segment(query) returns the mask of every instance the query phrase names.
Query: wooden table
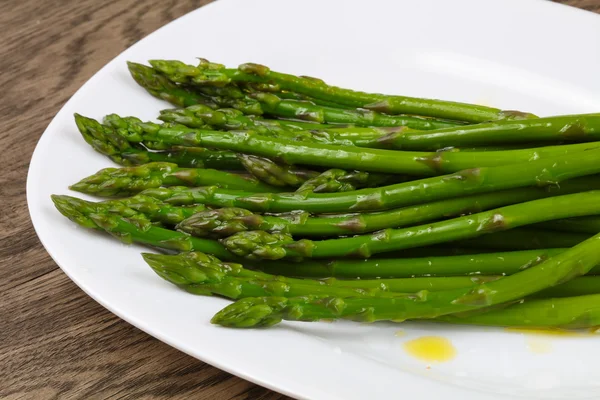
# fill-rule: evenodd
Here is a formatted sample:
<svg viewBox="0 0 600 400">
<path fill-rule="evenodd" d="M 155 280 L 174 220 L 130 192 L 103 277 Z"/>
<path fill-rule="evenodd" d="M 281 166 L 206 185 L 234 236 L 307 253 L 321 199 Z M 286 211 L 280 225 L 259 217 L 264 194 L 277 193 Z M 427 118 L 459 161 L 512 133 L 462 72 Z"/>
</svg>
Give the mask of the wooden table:
<svg viewBox="0 0 600 400">
<path fill-rule="evenodd" d="M 176 397 L 226 399 L 279 399 L 285 397 L 221 371 L 173 349 L 121 320 L 96 303 L 67 278 L 50 258 L 35 235 L 26 207 L 25 186 L 28 163 L 35 145 L 46 126 L 72 94 L 100 68 L 126 48 L 168 22 L 211 1 L 209 0 L 130 0 L 108 1 L 86 0 L 3 0 L 0 4 L 0 86 L 3 92 L 0 108 L 2 127 L 0 134 L 3 168 L 0 174 L 0 311 L 0 399 L 98 398 L 171 398 Z M 600 13 L 600 0 L 564 0 L 560 2 Z"/>
</svg>

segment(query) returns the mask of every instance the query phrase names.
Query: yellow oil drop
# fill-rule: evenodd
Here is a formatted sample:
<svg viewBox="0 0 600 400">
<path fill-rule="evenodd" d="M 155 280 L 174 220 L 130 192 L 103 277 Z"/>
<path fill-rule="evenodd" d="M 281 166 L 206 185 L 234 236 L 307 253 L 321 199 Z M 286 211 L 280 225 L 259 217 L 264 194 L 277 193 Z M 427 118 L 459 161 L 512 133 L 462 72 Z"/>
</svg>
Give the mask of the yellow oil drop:
<svg viewBox="0 0 600 400">
<path fill-rule="evenodd" d="M 537 337 L 526 337 L 526 345 L 529 351 L 536 354 L 546 354 L 551 352 L 553 348 L 552 342 L 546 339 L 542 339 Z"/>
<path fill-rule="evenodd" d="M 414 357 L 423 361 L 440 363 L 452 360 L 456 355 L 456 350 L 451 341 L 443 337 L 433 336 L 424 336 L 404 343 L 404 348 L 407 353 Z"/>
<path fill-rule="evenodd" d="M 406 332 L 402 330 L 399 330 L 395 332 L 395 336 L 398 337 L 402 337 L 406 335 Z"/>
</svg>

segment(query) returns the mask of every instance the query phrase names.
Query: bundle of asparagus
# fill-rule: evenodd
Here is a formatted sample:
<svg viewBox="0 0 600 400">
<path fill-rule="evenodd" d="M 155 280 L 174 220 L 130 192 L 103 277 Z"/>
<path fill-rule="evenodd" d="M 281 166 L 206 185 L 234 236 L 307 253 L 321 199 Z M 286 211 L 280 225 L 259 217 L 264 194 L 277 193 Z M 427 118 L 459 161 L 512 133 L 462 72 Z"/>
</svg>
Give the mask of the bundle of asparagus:
<svg viewBox="0 0 600 400">
<path fill-rule="evenodd" d="M 284 320 L 350 319 L 364 322 L 430 319 L 446 323 L 541 327 L 582 328 L 600 324 L 600 259 L 600 114 L 572 115 L 540 118 L 528 113 L 446 101 L 358 92 L 329 85 L 319 79 L 275 72 L 262 65 L 248 64 L 232 69 L 202 59 L 197 67 L 177 61 L 155 60 L 148 66 L 128 62 L 131 77 L 147 92 L 178 107 L 160 111 L 157 123 L 112 114 L 99 121 L 76 114 L 74 119 L 84 141 L 122 167 L 105 169 L 70 186 L 74 191 L 110 198 L 96 203 L 65 195 L 51 196 L 58 211 L 83 227 L 104 231 L 125 242 L 144 244 L 173 254 L 143 254 L 143 258 L 159 276 L 193 294 L 221 296 L 237 300 L 214 316 L 212 323 L 239 328 L 270 326 Z"/>
</svg>

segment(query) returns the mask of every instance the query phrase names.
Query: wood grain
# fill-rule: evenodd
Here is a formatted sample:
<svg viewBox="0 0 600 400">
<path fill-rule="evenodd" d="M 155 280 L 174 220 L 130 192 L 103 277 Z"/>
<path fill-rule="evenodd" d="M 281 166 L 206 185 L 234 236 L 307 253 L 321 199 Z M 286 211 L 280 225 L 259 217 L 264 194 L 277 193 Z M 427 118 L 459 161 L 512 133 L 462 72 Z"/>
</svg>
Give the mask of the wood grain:
<svg viewBox="0 0 600 400">
<path fill-rule="evenodd" d="M 0 322 L 0 399 L 107 398 L 202 398 L 225 399 L 280 399 L 285 397 L 235 377 L 192 358 L 154 339 L 111 314 L 82 292 L 61 272 L 42 247 L 29 220 L 25 198 L 25 183 L 29 159 L 36 143 L 46 126 L 70 96 L 101 67 L 129 46 L 166 23 L 209 2 L 201 0 L 129 0 L 109 1 L 87 0 L 2 0 L 0 6 L 0 82 L 4 94 L 0 99 L 0 146 L 4 168 L 0 174 Z M 560 2 L 600 13 L 600 0 L 569 0 Z"/>
</svg>

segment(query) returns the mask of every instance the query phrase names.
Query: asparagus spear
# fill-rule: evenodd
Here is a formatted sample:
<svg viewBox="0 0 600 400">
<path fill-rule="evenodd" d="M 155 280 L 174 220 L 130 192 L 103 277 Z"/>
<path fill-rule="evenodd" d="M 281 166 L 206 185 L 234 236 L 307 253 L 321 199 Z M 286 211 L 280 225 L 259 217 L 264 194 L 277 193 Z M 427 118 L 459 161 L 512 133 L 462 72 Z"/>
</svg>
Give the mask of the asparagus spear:
<svg viewBox="0 0 600 400">
<path fill-rule="evenodd" d="M 200 251 L 211 254 L 224 260 L 238 261 L 237 257 L 227 251 L 218 241 L 196 238 L 184 233 L 170 230 L 155 226 L 144 217 L 140 217 L 136 211 L 125 208 L 116 214 L 112 204 L 91 202 L 65 195 L 52 195 L 51 198 L 59 212 L 82 227 L 102 230 L 127 244 L 138 243 L 158 248 L 179 251 Z"/>
<path fill-rule="evenodd" d="M 512 251 L 508 252 L 443 256 L 431 256 L 412 258 L 380 258 L 358 259 L 305 260 L 299 263 L 292 263 L 285 261 L 274 261 L 260 263 L 257 267 L 261 270 L 270 274 L 300 277 L 319 278 L 333 277 L 343 279 L 359 279 L 359 281 L 381 278 L 446 277 L 450 276 L 511 275 L 529 267 L 536 265 L 552 256 L 562 253 L 566 249 L 544 249 L 542 250 Z M 598 274 L 600 267 L 595 267 L 590 273 Z"/>
<path fill-rule="evenodd" d="M 590 191 L 530 201 L 435 223 L 400 229 L 388 229 L 365 235 L 346 238 L 315 241 L 304 239 L 295 242 L 290 234 L 268 233 L 264 231 L 255 231 L 239 232 L 220 241 L 234 254 L 252 259 L 268 259 L 272 260 L 287 257 L 331 258 L 335 257 L 356 256 L 367 258 L 374 254 L 482 236 L 486 234 L 540 222 L 577 216 L 595 215 L 600 213 L 600 191 Z"/>
<path fill-rule="evenodd" d="M 241 111 L 234 109 L 219 109 L 215 110 L 202 104 L 199 104 L 184 108 L 161 110 L 158 118 L 163 121 L 175 123 L 194 128 L 204 128 L 211 127 L 226 130 L 245 130 L 250 129 L 262 134 L 268 133 L 279 134 L 293 134 L 294 131 L 304 130 L 327 129 L 332 127 L 331 125 L 294 121 L 279 120 L 258 118 L 253 116 L 246 116 Z"/>
<path fill-rule="evenodd" d="M 150 163 L 138 166 L 117 168 L 105 168 L 71 186 L 70 189 L 89 194 L 94 194 L 107 197 L 128 195 L 138 193 L 146 189 L 164 186 L 186 185 L 193 186 L 207 186 L 216 185 L 227 188 L 271 192 L 277 192 L 278 188 L 261 183 L 257 179 L 211 169 L 187 168 L 179 168 L 177 164 L 167 163 Z"/>
<path fill-rule="evenodd" d="M 532 118 L 534 115 L 502 110 L 476 105 L 438 100 L 422 99 L 403 96 L 394 96 L 359 92 L 327 85 L 320 79 L 301 77 L 271 71 L 268 67 L 251 63 L 240 65 L 239 69 L 226 69 L 223 65 L 211 63 L 206 60 L 200 60 L 198 67 L 187 65 L 179 61 L 159 60 L 152 60 L 149 64 L 175 82 L 202 85 L 221 85 L 240 82 L 251 83 L 276 84 L 280 89 L 298 93 L 314 98 L 350 106 L 381 111 L 390 114 L 405 114 L 424 115 L 461 121 L 480 122 L 509 118 Z"/>
<path fill-rule="evenodd" d="M 150 92 L 154 96 L 169 101 L 173 104 L 189 106 L 196 104 L 200 104 L 215 108 L 232 108 L 237 109 L 248 115 L 257 115 L 268 114 L 276 116 L 325 123 L 343 124 L 356 123 L 366 126 L 374 125 L 385 126 L 409 126 L 416 129 L 433 129 L 457 125 L 457 123 L 413 116 L 390 116 L 369 110 L 355 110 L 346 108 L 342 109 L 336 107 L 322 106 L 306 101 L 282 99 L 272 93 L 262 93 L 253 91 L 251 98 L 238 87 L 231 85 L 195 87 L 198 103 L 193 102 L 195 96 L 186 96 L 184 105 L 181 98 L 187 93 L 174 95 L 171 87 L 165 88 L 164 94 L 160 89 L 160 85 L 154 85 L 153 79 L 162 80 L 166 77 L 152 68 L 147 67 L 143 72 L 146 76 L 144 80 L 139 78 L 139 68 L 136 64 L 137 69 L 130 67 L 130 71 L 136 82 Z M 175 82 L 170 82 L 172 86 Z"/>
<path fill-rule="evenodd" d="M 409 176 L 374 173 L 362 171 L 349 171 L 338 169 L 329 169 L 318 175 L 305 181 L 297 190 L 298 193 L 327 193 L 351 191 L 357 190 L 362 188 L 377 187 L 402 182 L 410 181 L 413 178 Z"/>
<path fill-rule="evenodd" d="M 600 140 L 600 114 L 580 114 L 521 120 L 511 120 L 497 121 L 481 124 L 439 129 L 425 132 L 406 129 L 399 132 L 393 132 L 377 141 L 381 144 L 404 150 L 434 150 L 450 146 L 463 147 L 515 143 L 555 143 L 565 141 L 587 142 Z"/>
<path fill-rule="evenodd" d="M 164 279 L 195 294 L 216 294 L 234 299 L 259 296 L 276 296 L 291 297 L 314 294 L 338 295 L 342 297 L 368 295 L 381 295 L 386 292 L 399 293 L 410 293 L 422 290 L 437 291 L 468 287 L 500 279 L 501 276 L 424 277 L 420 278 L 396 279 L 340 280 L 331 278 L 322 280 L 293 278 L 246 269 L 242 265 L 222 262 L 217 258 L 200 252 L 187 252 L 174 255 L 166 255 L 143 253 L 144 259 L 156 273 Z M 563 297 L 597 293 L 600 291 L 600 277 L 581 277 L 541 292 L 545 297 L 558 296 Z"/>
<path fill-rule="evenodd" d="M 485 325 L 519 327 L 537 328 L 550 327 L 565 329 L 577 329 L 594 327 L 600 325 L 600 294 L 591 294 L 587 295 L 578 295 L 574 297 L 531 299 L 526 299 L 521 302 L 509 306 L 471 315 L 447 315 L 437 318 L 436 321 L 447 322 L 456 324 Z M 597 285 L 595 281 L 590 283 Z M 580 283 L 578 278 L 576 283 Z"/>
<path fill-rule="evenodd" d="M 468 195 L 536 185 L 547 186 L 580 176 L 592 175 L 599 172 L 600 167 L 596 161 L 597 149 L 549 160 L 539 160 L 524 164 L 487 168 L 479 168 L 445 176 L 431 178 L 372 189 L 366 189 L 350 192 L 327 194 L 263 194 L 229 190 L 210 187 L 182 190 L 178 188 L 170 190 L 150 190 L 145 194 L 176 204 L 187 204 L 200 203 L 222 207 L 239 207 L 254 211 L 273 212 L 287 212 L 301 209 L 313 213 L 326 213 L 382 210 Z"/>
<path fill-rule="evenodd" d="M 310 129 L 310 133 L 304 132 L 303 141 L 318 141 L 323 144 L 354 146 L 370 148 L 413 150 L 421 151 L 425 150 L 434 151 L 450 147 L 470 148 L 465 146 L 488 146 L 482 150 L 475 147 L 474 151 L 493 150 L 512 150 L 538 148 L 528 152 L 529 156 L 523 155 L 526 159 L 537 158 L 559 153 L 563 150 L 576 149 L 587 149 L 600 146 L 598 143 L 589 143 L 582 146 L 563 146 L 539 147 L 549 141 L 560 142 L 564 140 L 586 141 L 600 139 L 600 114 L 565 116 L 516 121 L 499 121 L 492 123 L 441 129 L 426 132 L 400 127 L 349 127 L 340 128 L 323 125 L 302 128 Z M 207 125 L 228 129 L 251 129 L 262 135 L 272 135 L 284 139 L 295 139 L 298 134 L 286 127 L 281 127 L 281 121 L 257 120 L 242 116 L 249 121 L 244 123 L 238 121 L 237 116 L 240 112 L 236 110 L 224 110 L 226 115 L 215 117 L 218 112 L 202 105 L 175 110 L 164 110 L 160 120 L 176 122 L 191 128 L 207 129 Z M 581 138 L 574 136 L 575 127 L 581 127 Z M 494 144 L 498 143 L 504 146 L 489 147 L 490 143 Z M 213 119 L 229 122 L 212 123 Z M 586 139 L 585 134 L 593 135 Z M 506 144 L 518 141 L 518 144 Z"/>
<path fill-rule="evenodd" d="M 378 295 L 383 296 L 392 291 L 376 282 L 368 283 L 365 287 L 357 288 L 346 286 L 336 280 L 323 281 L 298 279 L 272 275 L 246 269 L 239 264 L 223 263 L 216 258 L 202 253 L 193 252 L 171 256 L 152 254 L 142 254 L 145 260 L 156 273 L 164 279 L 179 286 L 192 293 L 205 295 L 214 294 L 234 299 L 252 296 L 290 296 L 305 295 L 313 293 L 335 293 L 343 297 L 352 296 Z M 439 283 L 447 286 L 466 284 L 467 282 Z M 485 278 L 486 281 L 496 278 Z M 415 285 L 409 282 L 404 285 Z M 397 287 L 403 284 L 396 283 Z"/>
<path fill-rule="evenodd" d="M 166 151 L 149 151 L 143 146 L 129 143 L 122 135 L 116 133 L 112 127 L 103 125 L 92 119 L 75 114 L 75 122 L 84 140 L 100 153 L 107 156 L 116 163 L 125 166 L 129 166 L 145 164 L 152 162 L 172 162 L 181 167 L 225 169 L 226 170 L 239 170 L 243 169 L 235 153 L 226 151 L 207 150 L 202 148 L 186 147 L 173 148 Z"/>
<path fill-rule="evenodd" d="M 589 238 L 590 234 L 544 230 L 528 227 L 499 232 L 470 239 L 449 243 L 453 245 L 465 248 L 484 248 L 490 250 L 531 250 L 558 247 L 571 247 Z"/>
<path fill-rule="evenodd" d="M 302 141 L 317 142 L 325 144 L 368 147 L 385 147 L 385 144 L 379 144 L 379 140 L 393 132 L 401 131 L 404 127 L 380 127 L 364 128 L 340 127 L 332 125 L 282 120 L 273 120 L 258 118 L 251 116 L 245 116 L 239 110 L 231 109 L 224 109 L 214 110 L 203 105 L 197 105 L 181 109 L 172 109 L 162 110 L 159 119 L 166 122 L 179 124 L 191 128 L 206 129 L 217 128 L 221 130 L 251 130 L 261 135 Z"/>
<path fill-rule="evenodd" d="M 199 213 L 180 223 L 179 229 L 199 237 L 216 236 L 221 237 L 248 230 L 278 231 L 301 237 L 316 237 L 345 235 L 372 232 L 387 228 L 396 228 L 487 210 L 498 207 L 548 197 L 592 190 L 600 190 L 600 181 L 595 177 L 583 177 L 563 182 L 560 186 L 547 190 L 535 187 L 519 188 L 455 198 L 385 211 L 372 213 L 314 216 L 304 212 L 298 211 L 280 215 L 259 215 L 245 209 L 228 207 Z"/>
<path fill-rule="evenodd" d="M 185 107 L 197 104 L 202 104 L 212 108 L 217 108 L 216 104 L 205 97 L 196 92 L 175 84 L 161 74 L 156 72 L 153 68 L 137 63 L 131 62 L 127 62 L 128 68 L 131 75 L 137 83 L 155 97 L 181 107 Z"/>
<path fill-rule="evenodd" d="M 600 262 L 600 235 L 596 235 L 582 243 L 537 265 L 507 277 L 468 288 L 432 292 L 422 291 L 412 295 L 389 297 L 358 297 L 344 298 L 332 296 L 308 296 L 291 298 L 273 297 L 264 297 L 248 298 L 240 300 L 222 310 L 213 317 L 212 322 L 226 327 L 253 327 L 274 325 L 284 319 L 288 320 L 315 321 L 323 319 L 348 319 L 364 322 L 372 322 L 380 320 L 403 321 L 409 319 L 424 319 L 480 309 L 504 303 L 516 301 L 547 288 L 555 286 L 585 274 Z"/>
<path fill-rule="evenodd" d="M 120 126 L 120 131 L 130 142 L 154 142 L 169 146 L 178 145 L 216 148 L 277 159 L 288 164 L 306 164 L 345 169 L 354 169 L 367 171 L 417 175 L 435 175 L 458 171 L 468 168 L 495 166 L 528 162 L 572 153 L 580 153 L 588 149 L 593 150 L 598 148 L 597 144 L 582 144 L 555 149 L 549 148 L 544 150 L 536 149 L 512 150 L 492 152 L 466 152 L 446 151 L 429 153 L 423 152 L 399 152 L 391 150 L 367 149 L 352 147 L 343 147 L 312 142 L 303 142 L 257 135 L 250 131 L 238 131 L 222 132 L 197 130 L 180 126 L 166 127 L 151 123 L 144 123 L 135 118 L 121 118 L 115 115 L 105 117 L 105 122 L 114 126 Z"/>
<path fill-rule="evenodd" d="M 359 109 L 345 109 L 323 106 L 307 101 L 289 100 L 283 99 L 273 93 L 251 93 L 250 97 L 258 101 L 265 114 L 279 117 L 295 119 L 323 124 L 350 124 L 358 126 L 399 127 L 408 127 L 413 129 L 424 130 L 438 129 L 457 126 L 455 122 L 407 115 L 399 115 L 391 116 L 371 110 Z"/>
<path fill-rule="evenodd" d="M 163 202 L 154 198 L 140 194 L 129 198 L 110 200 L 104 202 L 104 204 L 111 205 L 123 205 L 131 209 L 136 211 L 145 217 L 150 221 L 174 226 L 186 219 L 200 212 L 206 211 L 206 206 L 200 204 L 182 207 L 174 206 Z M 123 211 L 118 208 L 117 213 L 123 216 Z"/>
<path fill-rule="evenodd" d="M 588 217 L 566 219 L 562 220 L 545 222 L 537 225 L 541 229 L 562 231 L 583 233 L 594 234 L 600 232 L 600 216 L 586 216 Z"/>
<path fill-rule="evenodd" d="M 255 177 L 271 186 L 282 187 L 298 187 L 303 185 L 308 180 L 320 175 L 318 172 L 299 168 L 283 164 L 278 164 L 268 159 L 262 157 L 240 154 L 238 156 L 243 166 Z"/>
</svg>

